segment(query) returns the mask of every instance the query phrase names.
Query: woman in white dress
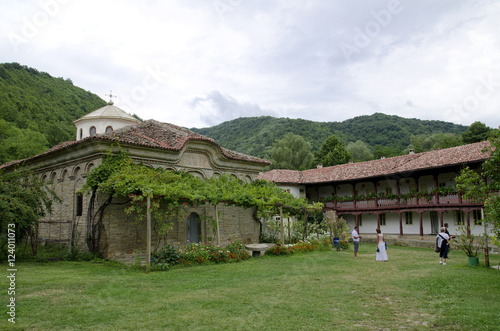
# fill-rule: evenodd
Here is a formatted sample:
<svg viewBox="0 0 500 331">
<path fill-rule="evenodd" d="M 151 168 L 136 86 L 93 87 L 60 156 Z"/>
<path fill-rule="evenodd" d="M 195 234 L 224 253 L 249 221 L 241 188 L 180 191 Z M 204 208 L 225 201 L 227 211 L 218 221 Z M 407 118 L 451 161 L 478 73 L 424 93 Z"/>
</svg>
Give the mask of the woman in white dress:
<svg viewBox="0 0 500 331">
<path fill-rule="evenodd" d="M 377 236 L 377 246 L 376 261 L 387 261 L 388 259 L 385 243 L 384 236 L 381 232 L 380 228 L 376 228 Z"/>
</svg>

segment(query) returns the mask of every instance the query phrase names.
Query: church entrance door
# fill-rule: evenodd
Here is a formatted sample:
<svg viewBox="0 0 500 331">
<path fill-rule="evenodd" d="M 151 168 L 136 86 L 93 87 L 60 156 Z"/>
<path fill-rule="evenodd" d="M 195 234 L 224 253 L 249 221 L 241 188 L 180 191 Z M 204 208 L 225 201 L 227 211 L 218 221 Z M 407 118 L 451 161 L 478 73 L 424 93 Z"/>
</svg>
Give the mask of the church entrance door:
<svg viewBox="0 0 500 331">
<path fill-rule="evenodd" d="M 191 242 L 198 243 L 200 242 L 200 221 L 198 213 L 192 212 L 186 220 L 186 238 L 187 242 Z"/>
</svg>

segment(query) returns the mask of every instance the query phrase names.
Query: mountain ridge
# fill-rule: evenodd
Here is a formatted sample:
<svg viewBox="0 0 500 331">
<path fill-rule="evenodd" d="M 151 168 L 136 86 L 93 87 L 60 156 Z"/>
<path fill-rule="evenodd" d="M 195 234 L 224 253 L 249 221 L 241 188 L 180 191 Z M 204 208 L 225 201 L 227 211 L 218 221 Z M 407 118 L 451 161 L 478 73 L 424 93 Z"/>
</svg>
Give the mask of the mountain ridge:
<svg viewBox="0 0 500 331">
<path fill-rule="evenodd" d="M 0 163 L 27 157 L 40 153 L 61 142 L 75 139 L 76 131 L 73 121 L 97 109 L 106 105 L 105 101 L 95 94 L 73 85 L 71 79 L 57 78 L 33 68 L 15 63 L 0 63 Z M 302 136 L 305 140 L 311 143 L 313 152 L 319 150 L 323 142 L 334 133 L 346 144 L 359 140 L 363 141 L 372 148 L 382 148 L 391 149 L 393 153 L 402 152 L 410 144 L 412 135 L 429 135 L 439 133 L 449 133 L 459 135 L 469 127 L 444 121 L 411 119 L 380 113 L 359 116 L 340 122 L 320 122 L 302 119 L 279 118 L 270 116 L 250 117 L 240 117 L 208 128 L 191 128 L 190 130 L 214 139 L 220 146 L 238 152 L 267 159 L 274 142 L 289 132 Z"/>
<path fill-rule="evenodd" d="M 302 119 L 278 118 L 270 116 L 250 117 L 242 117 L 207 128 L 190 128 L 190 130 L 214 139 L 220 144 L 226 148 L 260 157 L 267 157 L 275 141 L 281 139 L 285 134 L 290 132 L 301 136 L 307 141 L 311 143 L 313 152 L 319 150 L 323 142 L 330 136 L 334 134 L 346 144 L 360 140 L 368 144 L 371 148 L 380 147 L 392 148 L 401 152 L 408 148 L 411 143 L 411 137 L 415 135 L 430 135 L 440 133 L 449 133 L 459 135 L 467 130 L 467 126 L 436 120 L 422 120 L 414 118 L 405 118 L 395 115 L 389 115 L 377 112 L 371 115 L 363 115 L 339 122 L 319 122 Z"/>
</svg>

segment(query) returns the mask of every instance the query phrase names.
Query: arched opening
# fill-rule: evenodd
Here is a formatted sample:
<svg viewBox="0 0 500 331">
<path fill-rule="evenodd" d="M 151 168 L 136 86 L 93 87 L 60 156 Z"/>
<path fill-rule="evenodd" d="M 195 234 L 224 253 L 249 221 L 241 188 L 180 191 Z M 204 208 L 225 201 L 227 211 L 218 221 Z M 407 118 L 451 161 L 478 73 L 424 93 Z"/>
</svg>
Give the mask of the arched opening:
<svg viewBox="0 0 500 331">
<path fill-rule="evenodd" d="M 188 243 L 192 242 L 195 243 L 199 243 L 200 241 L 200 218 L 198 214 L 194 212 L 192 212 L 186 220 L 186 239 Z"/>
<path fill-rule="evenodd" d="M 189 171 L 189 173 L 196 177 L 201 178 L 199 179 L 205 180 L 205 177 L 203 173 L 199 171 Z"/>
<path fill-rule="evenodd" d="M 95 126 L 92 126 L 90 129 L 90 135 L 91 137 L 96 135 L 96 130 Z"/>
<path fill-rule="evenodd" d="M 114 129 L 110 126 L 108 126 L 105 131 L 106 133 L 114 131 L 112 130 Z"/>
</svg>

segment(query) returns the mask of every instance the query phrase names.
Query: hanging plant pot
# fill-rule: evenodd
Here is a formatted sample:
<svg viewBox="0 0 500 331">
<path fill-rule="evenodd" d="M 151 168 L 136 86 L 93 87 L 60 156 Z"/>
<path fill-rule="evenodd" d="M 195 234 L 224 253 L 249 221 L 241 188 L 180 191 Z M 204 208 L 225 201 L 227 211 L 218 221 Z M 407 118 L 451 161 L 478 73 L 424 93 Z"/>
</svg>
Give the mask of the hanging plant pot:
<svg viewBox="0 0 500 331">
<path fill-rule="evenodd" d="M 468 257 L 468 266 L 479 266 L 479 258 L 477 257 Z"/>
</svg>

